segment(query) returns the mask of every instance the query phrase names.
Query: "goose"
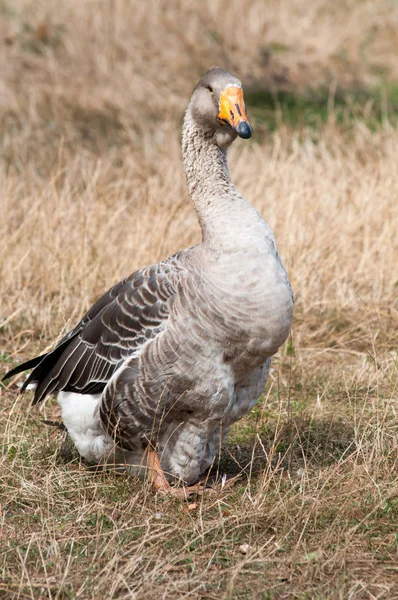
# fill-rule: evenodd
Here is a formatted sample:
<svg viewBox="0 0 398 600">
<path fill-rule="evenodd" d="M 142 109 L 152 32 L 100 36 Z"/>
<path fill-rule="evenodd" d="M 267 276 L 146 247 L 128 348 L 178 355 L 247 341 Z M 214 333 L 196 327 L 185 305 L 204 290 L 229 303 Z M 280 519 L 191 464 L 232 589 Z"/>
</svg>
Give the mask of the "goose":
<svg viewBox="0 0 398 600">
<path fill-rule="evenodd" d="M 74 328 L 51 351 L 18 366 L 6 374 L 3 381 L 26 370 L 31 370 L 20 391 L 35 387 L 33 405 L 56 393 L 63 422 L 79 453 L 90 463 L 123 468 L 130 473 L 147 477 L 158 492 L 169 494 L 190 489 L 211 466 L 231 425 L 248 413 L 263 393 L 270 368 L 270 360 L 287 338 L 291 327 L 294 303 L 289 279 L 280 258 L 272 230 L 253 206 L 243 198 L 232 183 L 227 163 L 227 149 L 237 137 L 248 139 L 252 134 L 245 107 L 242 85 L 237 77 L 218 67 L 211 67 L 194 88 L 183 122 L 182 153 L 188 191 L 201 228 L 202 240 L 198 245 L 185 249 L 158 263 L 139 269 L 109 289 L 88 311 Z"/>
</svg>

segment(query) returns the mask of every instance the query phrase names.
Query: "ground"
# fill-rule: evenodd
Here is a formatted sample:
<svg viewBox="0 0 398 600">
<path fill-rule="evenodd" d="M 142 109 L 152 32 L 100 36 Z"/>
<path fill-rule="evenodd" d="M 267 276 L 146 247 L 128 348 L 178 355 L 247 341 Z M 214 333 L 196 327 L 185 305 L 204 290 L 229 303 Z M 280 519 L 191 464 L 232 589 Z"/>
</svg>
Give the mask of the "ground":
<svg viewBox="0 0 398 600">
<path fill-rule="evenodd" d="M 0 360 L 1 371 L 52 347 L 105 289 L 138 267 L 156 261 L 200 239 L 198 226 L 186 192 L 180 156 L 180 131 L 183 112 L 197 78 L 214 62 L 242 78 L 255 138 L 236 141 L 229 155 L 233 181 L 272 226 L 295 293 L 296 308 L 291 337 L 275 358 L 266 391 L 253 412 L 235 426 L 214 466 L 213 474 L 242 473 L 234 487 L 186 503 L 159 495 L 137 479 L 89 469 L 79 458 L 63 432 L 41 422 L 60 418 L 53 399 L 40 408 L 29 408 L 30 394 L 21 397 L 14 383 L 0 388 L 0 599 L 157 599 L 204 598 L 253 599 L 398 598 L 398 306 L 397 235 L 398 143 L 396 120 L 398 105 L 398 7 L 389 2 L 312 0 L 201 2 L 117 0 L 104 2 L 0 0 L 0 150 Z"/>
</svg>

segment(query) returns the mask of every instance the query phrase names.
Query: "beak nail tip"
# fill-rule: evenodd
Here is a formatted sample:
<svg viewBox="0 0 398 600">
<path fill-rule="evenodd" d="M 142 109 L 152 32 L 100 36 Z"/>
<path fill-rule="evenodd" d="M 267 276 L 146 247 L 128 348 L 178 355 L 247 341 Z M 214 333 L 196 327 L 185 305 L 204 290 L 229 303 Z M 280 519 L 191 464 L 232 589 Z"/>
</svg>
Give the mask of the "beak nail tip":
<svg viewBox="0 0 398 600">
<path fill-rule="evenodd" d="M 245 121 L 241 121 L 236 129 L 238 136 L 244 139 L 249 139 L 252 135 L 252 128 L 249 123 Z"/>
</svg>

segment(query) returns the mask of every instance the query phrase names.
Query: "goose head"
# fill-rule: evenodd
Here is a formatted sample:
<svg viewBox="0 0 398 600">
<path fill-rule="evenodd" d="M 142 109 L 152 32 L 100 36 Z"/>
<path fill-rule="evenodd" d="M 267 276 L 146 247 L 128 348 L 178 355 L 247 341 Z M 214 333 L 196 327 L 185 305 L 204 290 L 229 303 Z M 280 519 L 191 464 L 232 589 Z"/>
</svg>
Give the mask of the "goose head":
<svg viewBox="0 0 398 600">
<path fill-rule="evenodd" d="M 195 87 L 188 109 L 193 120 L 206 137 L 212 137 L 217 145 L 222 148 L 228 147 L 238 136 L 245 139 L 250 138 L 252 134 L 252 128 L 247 118 L 241 81 L 229 72 L 214 66 L 208 70 Z"/>
</svg>

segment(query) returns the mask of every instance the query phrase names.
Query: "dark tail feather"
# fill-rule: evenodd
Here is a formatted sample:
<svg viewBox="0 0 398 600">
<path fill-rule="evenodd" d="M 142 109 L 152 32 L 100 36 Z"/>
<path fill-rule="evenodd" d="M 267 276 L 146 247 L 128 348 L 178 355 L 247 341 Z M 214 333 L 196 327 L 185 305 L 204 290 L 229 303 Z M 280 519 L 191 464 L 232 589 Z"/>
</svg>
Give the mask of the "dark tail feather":
<svg viewBox="0 0 398 600">
<path fill-rule="evenodd" d="M 42 401 L 45 397 L 54 392 L 58 389 L 58 383 L 57 379 L 49 379 L 44 379 L 45 385 L 43 385 L 43 382 L 40 382 L 36 388 L 32 402 L 32 406 Z"/>
<path fill-rule="evenodd" d="M 47 425 L 55 427 L 63 431 L 67 431 L 67 430 L 66 426 L 62 423 L 57 421 L 45 420 L 40 421 Z"/>
<path fill-rule="evenodd" d="M 39 365 L 41 362 L 48 354 L 44 354 L 19 365 L 4 375 L 1 381 L 5 381 L 10 378 L 24 371 L 32 369 Z"/>
<path fill-rule="evenodd" d="M 33 402 L 35 404 L 40 401 L 49 393 L 55 390 L 58 382 L 50 380 L 53 385 L 46 387 L 46 389 L 39 394 L 39 388 L 44 379 L 56 364 L 68 345 L 80 332 L 78 329 L 74 334 L 61 341 L 61 343 L 50 352 L 42 355 L 24 363 L 14 368 L 3 377 L 2 381 L 6 380 L 15 375 L 29 369 L 33 369 L 33 370 L 20 388 L 20 393 L 24 392 L 30 383 L 36 383 L 38 384 Z"/>
</svg>

